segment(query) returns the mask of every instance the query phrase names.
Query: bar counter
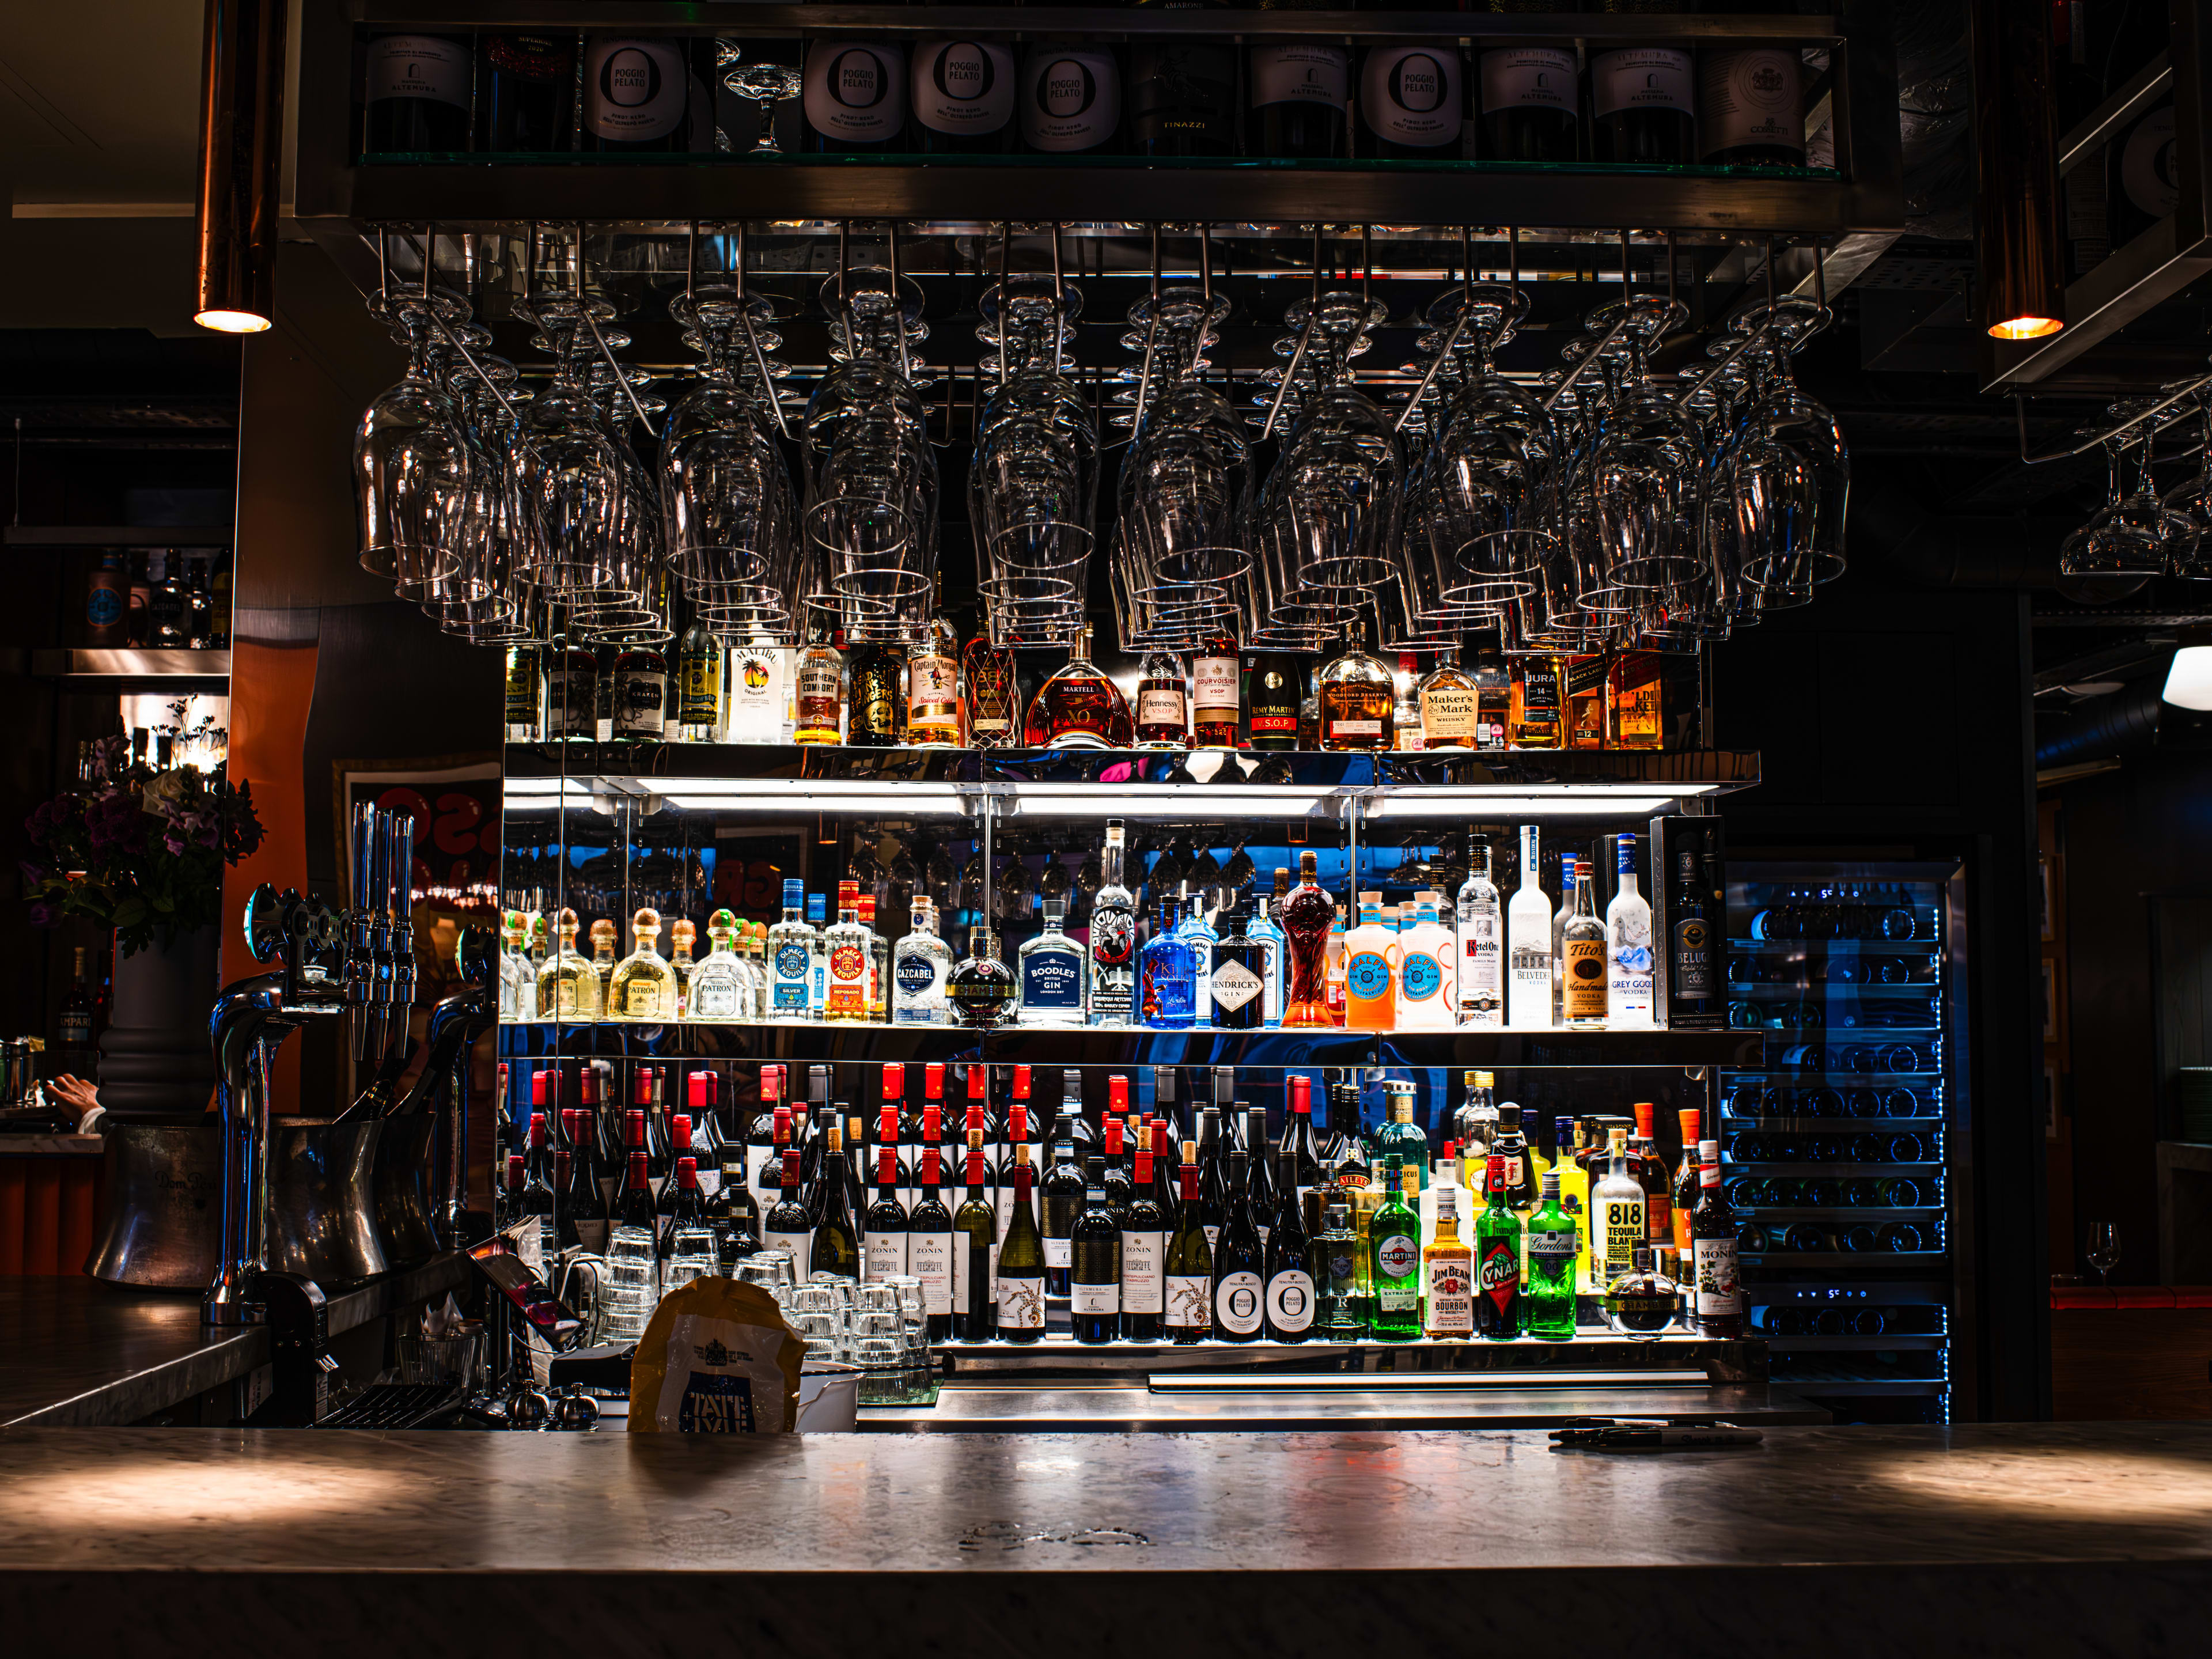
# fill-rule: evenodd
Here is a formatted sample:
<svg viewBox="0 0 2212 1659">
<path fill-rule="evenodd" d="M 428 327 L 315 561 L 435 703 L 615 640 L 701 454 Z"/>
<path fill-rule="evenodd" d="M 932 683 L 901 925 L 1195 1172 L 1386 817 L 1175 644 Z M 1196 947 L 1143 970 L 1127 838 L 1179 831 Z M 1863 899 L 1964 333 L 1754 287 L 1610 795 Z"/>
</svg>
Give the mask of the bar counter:
<svg viewBox="0 0 2212 1659">
<path fill-rule="evenodd" d="M 745 1652 L 1127 1654 L 1156 1646 L 1285 1654 L 1388 1644 L 1407 1655 L 1523 1644 L 1657 1643 L 1664 1652 L 2201 1651 L 2203 1596 L 2212 1589 L 2212 1429 L 2191 1425 L 2013 1425 L 1953 1428 L 1778 1428 L 1757 1449 L 1625 1455 L 1553 1451 L 1540 1431 L 775 1437 L 143 1430 L 0 1430 L 0 1609 L 15 1652 L 203 1652 L 215 1629 L 234 1649 L 271 1637 L 317 1656 L 708 1652 L 735 1640 Z"/>
</svg>

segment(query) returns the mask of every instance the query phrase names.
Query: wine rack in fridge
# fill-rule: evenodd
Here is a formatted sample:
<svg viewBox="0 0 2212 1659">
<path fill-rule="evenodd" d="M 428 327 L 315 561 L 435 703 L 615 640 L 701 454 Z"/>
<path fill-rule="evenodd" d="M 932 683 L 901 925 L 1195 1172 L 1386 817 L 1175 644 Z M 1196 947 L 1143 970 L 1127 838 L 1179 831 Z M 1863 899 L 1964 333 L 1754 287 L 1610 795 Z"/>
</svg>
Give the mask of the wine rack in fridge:
<svg viewBox="0 0 2212 1659">
<path fill-rule="evenodd" d="M 1741 1252 L 1753 1328 L 1770 1341 L 1775 1383 L 1829 1407 L 1840 1420 L 1949 1421 L 1960 1200 L 1953 1159 L 1963 1152 L 1966 1043 L 1956 1026 L 1966 945 L 1954 863 L 1734 864 L 1729 884 L 1729 1018 L 1732 1030 L 1761 1035 L 1759 1064 L 1723 1067 L 1719 1089 L 1723 1173 L 1741 1229 Z"/>
</svg>

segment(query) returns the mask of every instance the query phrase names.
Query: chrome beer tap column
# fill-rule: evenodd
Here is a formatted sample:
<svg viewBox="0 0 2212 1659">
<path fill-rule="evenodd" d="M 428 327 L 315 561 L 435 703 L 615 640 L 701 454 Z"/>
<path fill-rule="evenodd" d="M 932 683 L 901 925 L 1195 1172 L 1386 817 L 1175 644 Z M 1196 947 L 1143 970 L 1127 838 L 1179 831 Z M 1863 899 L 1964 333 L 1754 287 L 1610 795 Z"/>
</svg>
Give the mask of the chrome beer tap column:
<svg viewBox="0 0 2212 1659">
<path fill-rule="evenodd" d="M 381 1056 L 375 1042 L 374 1011 L 378 1002 L 376 979 L 380 955 L 378 920 L 386 884 L 383 864 L 386 841 L 380 828 L 381 815 L 372 805 L 362 805 L 355 808 L 352 826 L 352 878 L 354 904 L 345 920 L 347 950 L 345 1000 L 356 1012 L 352 1035 L 354 1057 L 357 1064 L 372 1064 Z"/>
<path fill-rule="evenodd" d="M 389 918 L 390 994 L 380 1062 L 405 1048 L 409 1037 L 410 1014 L 418 982 L 412 928 L 412 883 L 415 828 L 411 812 L 397 811 L 387 815 L 387 914 Z"/>
</svg>

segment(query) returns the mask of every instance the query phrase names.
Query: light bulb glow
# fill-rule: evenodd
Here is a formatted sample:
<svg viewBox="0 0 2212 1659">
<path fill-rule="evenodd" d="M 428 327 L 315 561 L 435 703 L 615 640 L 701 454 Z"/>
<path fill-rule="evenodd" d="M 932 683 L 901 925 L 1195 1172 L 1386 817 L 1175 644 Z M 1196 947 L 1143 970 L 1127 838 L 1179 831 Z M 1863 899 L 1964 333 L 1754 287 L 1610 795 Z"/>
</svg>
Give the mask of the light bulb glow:
<svg viewBox="0 0 2212 1659">
<path fill-rule="evenodd" d="M 2176 649 L 2161 695 L 2164 702 L 2197 712 L 2212 711 L 2212 645 L 2185 645 Z"/>
</svg>

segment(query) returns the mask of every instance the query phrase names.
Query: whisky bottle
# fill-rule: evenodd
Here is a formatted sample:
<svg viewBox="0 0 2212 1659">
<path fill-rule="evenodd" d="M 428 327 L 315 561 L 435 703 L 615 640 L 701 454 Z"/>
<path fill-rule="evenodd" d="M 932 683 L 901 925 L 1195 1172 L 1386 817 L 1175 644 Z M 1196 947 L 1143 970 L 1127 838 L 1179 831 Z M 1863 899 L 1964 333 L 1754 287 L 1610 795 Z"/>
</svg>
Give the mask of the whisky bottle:
<svg viewBox="0 0 2212 1659">
<path fill-rule="evenodd" d="M 1346 651 L 1324 667 L 1320 677 L 1321 748 L 1332 750 L 1387 751 L 1393 747 L 1395 690 L 1390 671 L 1365 650 L 1365 625 L 1357 619 L 1349 625 Z"/>
<path fill-rule="evenodd" d="M 1480 747 L 1477 684 L 1474 677 L 1459 665 L 1457 649 L 1448 646 L 1439 656 L 1437 665 L 1419 681 L 1416 691 L 1423 750 L 1469 750 Z"/>
<path fill-rule="evenodd" d="M 1401 751 L 1419 751 L 1424 747 L 1423 732 L 1418 690 L 1421 678 L 1417 654 L 1411 652 L 1398 653 L 1397 667 L 1393 678 L 1393 749 Z"/>
<path fill-rule="evenodd" d="M 636 949 L 613 969 L 606 1004 L 608 1018 L 655 1023 L 672 1022 L 677 1017 L 677 982 L 672 969 L 654 947 L 661 927 L 659 912 L 648 907 L 638 908 L 632 921 Z"/>
<path fill-rule="evenodd" d="M 1513 659 L 1507 736 L 1510 749 L 1554 750 L 1564 746 L 1563 701 L 1557 658 L 1539 653 Z"/>
<path fill-rule="evenodd" d="M 1609 697 L 1613 746 L 1625 750 L 1656 750 L 1663 746 L 1664 730 L 1662 696 L 1662 659 L 1654 653 L 1625 653 L 1612 659 L 1609 674 Z"/>
<path fill-rule="evenodd" d="M 1607 659 L 1601 655 L 1579 655 L 1562 658 L 1561 677 L 1565 696 L 1566 747 L 1577 750 L 1601 750 L 1610 746 Z"/>
<path fill-rule="evenodd" d="M 1127 749 L 1134 745 L 1133 726 L 1127 702 L 1118 687 L 1090 660 L 1092 631 L 1087 624 L 1079 629 L 1070 660 L 1040 686 L 1027 714 L 1024 738 L 1029 746 L 1062 749 Z"/>
</svg>

